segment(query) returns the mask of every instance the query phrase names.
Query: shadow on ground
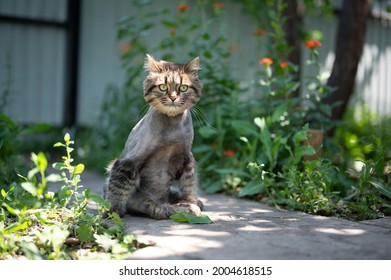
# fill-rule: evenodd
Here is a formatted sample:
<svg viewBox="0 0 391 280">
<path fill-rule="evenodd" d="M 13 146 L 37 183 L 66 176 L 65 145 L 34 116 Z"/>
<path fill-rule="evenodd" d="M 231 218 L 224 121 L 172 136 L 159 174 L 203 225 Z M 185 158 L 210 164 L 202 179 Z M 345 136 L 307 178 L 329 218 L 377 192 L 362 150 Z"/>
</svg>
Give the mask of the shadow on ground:
<svg viewBox="0 0 391 280">
<path fill-rule="evenodd" d="M 170 220 L 162 221 L 156 221 L 142 217 L 125 217 L 126 231 L 142 237 L 155 243 L 155 245 L 137 251 L 131 258 L 138 259 L 391 259 L 391 222 L 389 218 L 368 222 L 361 223 L 349 221 L 342 219 L 308 215 L 300 212 L 280 211 L 256 202 L 228 197 L 221 195 L 204 195 L 204 201 L 207 211 L 203 212 L 215 222 L 213 224 L 199 225 L 179 224 Z"/>
<path fill-rule="evenodd" d="M 282 211 L 257 202 L 244 199 L 239 199 L 217 194 L 213 195 L 202 194 L 201 198 L 205 205 L 204 215 L 208 215 L 214 222 L 210 224 L 193 225 L 177 223 L 171 220 L 157 221 L 149 218 L 137 216 L 128 216 L 124 218 L 125 231 L 136 235 L 141 239 L 155 245 L 146 247 L 135 252 L 129 259 L 224 259 L 297 259 L 301 260 L 312 259 L 391 259 L 391 217 L 376 220 L 357 222 L 331 217 L 316 216 L 294 211 Z M 83 178 L 83 184 L 94 192 L 101 194 L 104 178 L 88 171 Z"/>
</svg>

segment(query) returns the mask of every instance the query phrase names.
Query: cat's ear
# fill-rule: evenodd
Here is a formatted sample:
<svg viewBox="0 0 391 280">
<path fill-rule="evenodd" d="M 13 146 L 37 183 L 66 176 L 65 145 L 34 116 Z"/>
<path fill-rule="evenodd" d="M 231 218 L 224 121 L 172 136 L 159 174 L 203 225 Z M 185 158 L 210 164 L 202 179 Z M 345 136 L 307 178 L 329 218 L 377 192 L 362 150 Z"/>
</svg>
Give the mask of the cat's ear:
<svg viewBox="0 0 391 280">
<path fill-rule="evenodd" d="M 149 71 L 152 72 L 161 72 L 161 68 L 159 66 L 159 62 L 156 61 L 151 55 L 147 54 L 146 56 L 144 68 Z"/>
<path fill-rule="evenodd" d="M 199 62 L 199 57 L 197 57 L 195 58 L 187 64 L 186 64 L 184 69 L 186 73 L 187 72 L 192 73 L 196 72 L 200 69 Z"/>
</svg>

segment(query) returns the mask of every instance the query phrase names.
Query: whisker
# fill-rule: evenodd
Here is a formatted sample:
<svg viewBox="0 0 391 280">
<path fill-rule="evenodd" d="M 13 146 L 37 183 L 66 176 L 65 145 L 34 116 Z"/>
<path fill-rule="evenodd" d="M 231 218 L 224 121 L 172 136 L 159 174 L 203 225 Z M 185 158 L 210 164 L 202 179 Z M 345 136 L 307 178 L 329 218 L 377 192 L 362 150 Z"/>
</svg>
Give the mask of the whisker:
<svg viewBox="0 0 391 280">
<path fill-rule="evenodd" d="M 191 112 L 196 121 L 196 123 L 199 127 L 203 127 L 207 129 L 209 129 L 213 131 L 217 131 L 216 130 L 212 125 L 210 125 L 207 119 L 207 116 L 205 112 L 200 106 L 196 105 L 194 105 L 191 109 L 190 107 L 190 112 Z"/>
<path fill-rule="evenodd" d="M 149 104 L 145 104 L 138 112 L 137 117 L 137 119 L 141 119 L 147 112 L 150 106 Z"/>
<path fill-rule="evenodd" d="M 149 107 L 151 106 L 148 104 L 146 104 L 142 106 L 141 109 L 139 109 L 135 118 L 130 120 L 129 119 L 129 123 L 135 124 L 142 119 L 147 112 Z"/>
</svg>

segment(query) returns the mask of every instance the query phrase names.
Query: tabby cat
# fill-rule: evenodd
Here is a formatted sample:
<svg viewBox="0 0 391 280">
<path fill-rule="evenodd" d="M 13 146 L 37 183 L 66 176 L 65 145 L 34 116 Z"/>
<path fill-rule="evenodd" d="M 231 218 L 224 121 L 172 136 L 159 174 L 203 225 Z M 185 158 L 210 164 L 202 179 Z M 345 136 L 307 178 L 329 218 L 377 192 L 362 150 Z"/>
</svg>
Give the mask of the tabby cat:
<svg viewBox="0 0 391 280">
<path fill-rule="evenodd" d="M 104 189 L 104 196 L 112 205 L 111 211 L 118 213 L 121 217 L 128 213 L 141 213 L 155 219 L 166 219 L 176 212 L 189 213 L 195 215 L 200 215 L 203 205 L 196 195 L 197 184 L 196 163 L 191 150 L 194 135 L 191 115 L 189 110 L 200 98 L 202 86 L 198 78 L 199 58 L 195 58 L 187 64 L 179 64 L 163 61 L 157 61 L 151 56 L 147 54 L 145 64 L 148 74 L 144 82 L 144 99 L 150 106 L 148 112 L 137 124 L 130 133 L 124 148 L 118 159 L 114 160 L 108 168 L 109 176 Z M 177 182 L 178 186 L 173 188 L 173 182 Z"/>
</svg>

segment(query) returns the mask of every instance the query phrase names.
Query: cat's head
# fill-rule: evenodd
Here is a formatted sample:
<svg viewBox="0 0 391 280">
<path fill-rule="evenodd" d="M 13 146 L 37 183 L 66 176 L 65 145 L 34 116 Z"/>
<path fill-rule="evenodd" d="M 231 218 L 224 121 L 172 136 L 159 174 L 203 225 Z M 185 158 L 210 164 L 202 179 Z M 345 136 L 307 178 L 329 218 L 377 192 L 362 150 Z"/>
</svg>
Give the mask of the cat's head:
<svg viewBox="0 0 391 280">
<path fill-rule="evenodd" d="M 154 107 L 160 112 L 169 116 L 175 116 L 183 112 L 197 103 L 200 97 L 202 86 L 198 78 L 199 62 L 199 57 L 195 58 L 187 64 L 176 64 L 171 62 L 161 61 L 157 61 L 151 56 L 146 54 L 145 69 L 149 72 L 144 82 L 144 98 L 147 103 Z"/>
</svg>

